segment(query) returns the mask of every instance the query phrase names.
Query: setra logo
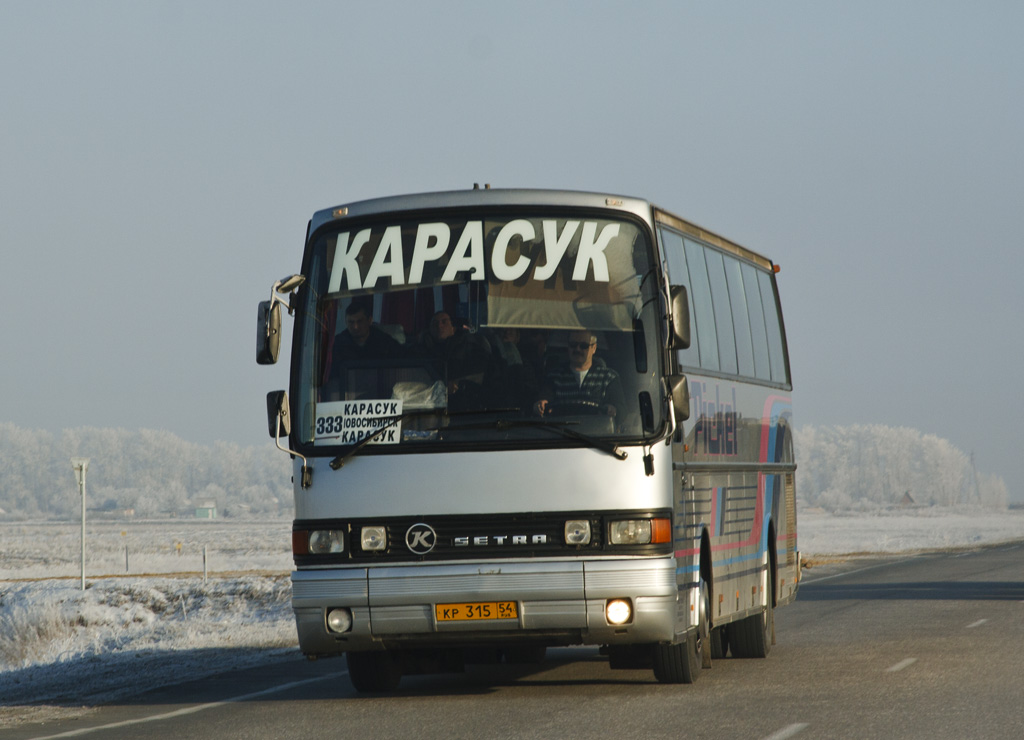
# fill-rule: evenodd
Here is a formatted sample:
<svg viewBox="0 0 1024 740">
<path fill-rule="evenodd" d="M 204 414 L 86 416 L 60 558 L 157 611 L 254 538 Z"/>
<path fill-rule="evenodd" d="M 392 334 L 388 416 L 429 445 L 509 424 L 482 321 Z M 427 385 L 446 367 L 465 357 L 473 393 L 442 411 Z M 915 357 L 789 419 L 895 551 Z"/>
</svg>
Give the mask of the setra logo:
<svg viewBox="0 0 1024 740">
<path fill-rule="evenodd" d="M 434 548 L 437 538 L 435 530 L 429 525 L 424 523 L 416 523 L 407 530 L 405 537 L 405 541 L 408 548 L 412 553 L 419 555 L 424 555 L 430 552 Z"/>
</svg>

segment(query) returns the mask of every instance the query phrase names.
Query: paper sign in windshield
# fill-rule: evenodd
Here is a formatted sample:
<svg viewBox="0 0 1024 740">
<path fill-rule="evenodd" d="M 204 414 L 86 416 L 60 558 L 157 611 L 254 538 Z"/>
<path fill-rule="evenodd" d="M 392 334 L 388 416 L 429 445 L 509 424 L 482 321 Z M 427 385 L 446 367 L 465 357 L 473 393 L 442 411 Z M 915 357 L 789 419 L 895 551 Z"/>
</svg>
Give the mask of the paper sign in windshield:
<svg viewBox="0 0 1024 740">
<path fill-rule="evenodd" d="M 379 431 L 376 437 L 366 444 L 398 444 L 401 439 L 401 423 L 399 419 L 402 413 L 402 400 L 369 400 L 326 402 L 318 404 L 316 414 L 314 444 L 355 444 Z"/>
</svg>

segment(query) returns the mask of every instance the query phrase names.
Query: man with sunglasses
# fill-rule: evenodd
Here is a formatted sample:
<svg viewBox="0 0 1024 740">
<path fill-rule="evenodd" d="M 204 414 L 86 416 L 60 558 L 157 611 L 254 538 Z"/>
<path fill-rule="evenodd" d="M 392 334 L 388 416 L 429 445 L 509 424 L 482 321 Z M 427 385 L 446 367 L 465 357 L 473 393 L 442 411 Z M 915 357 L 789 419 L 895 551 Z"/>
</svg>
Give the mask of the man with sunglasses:
<svg viewBox="0 0 1024 740">
<path fill-rule="evenodd" d="M 625 399 L 618 374 L 595 357 L 598 337 L 590 330 L 577 330 L 570 332 L 567 346 L 568 364 L 555 369 L 548 374 L 538 401 L 533 405 L 536 415 L 543 416 L 554 413 L 559 415 L 596 414 L 615 417 L 624 406 Z"/>
</svg>

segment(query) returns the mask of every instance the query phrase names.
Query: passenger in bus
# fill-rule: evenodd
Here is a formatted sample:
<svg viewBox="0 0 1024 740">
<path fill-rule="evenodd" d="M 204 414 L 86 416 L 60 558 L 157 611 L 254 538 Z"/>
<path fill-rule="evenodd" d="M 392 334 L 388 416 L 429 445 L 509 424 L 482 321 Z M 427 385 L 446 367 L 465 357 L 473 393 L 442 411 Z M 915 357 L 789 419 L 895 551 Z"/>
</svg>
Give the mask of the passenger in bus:
<svg viewBox="0 0 1024 740">
<path fill-rule="evenodd" d="M 547 331 L 539 329 L 528 329 L 520 332 L 520 340 L 518 344 L 519 353 L 524 365 L 528 367 L 536 382 L 538 387 L 553 367 L 552 359 L 548 353 L 547 340 Z"/>
<path fill-rule="evenodd" d="M 486 336 L 492 348 L 494 357 L 494 402 L 498 408 L 516 410 L 529 409 L 537 395 L 539 387 L 533 368 L 525 363 L 520 351 L 521 333 L 520 329 L 515 327 L 503 327 L 487 332 Z"/>
<path fill-rule="evenodd" d="M 494 367 L 494 358 L 488 342 L 480 335 L 467 332 L 456 335 L 450 340 L 445 357 L 446 362 L 445 370 L 448 393 L 448 409 L 454 411 L 481 410 L 493 406 L 495 382 Z"/>
<path fill-rule="evenodd" d="M 437 312 L 433 315 L 427 328 L 419 337 L 418 353 L 426 356 L 443 359 L 447 343 L 456 333 L 455 323 L 447 312 L 442 310 Z"/>
<path fill-rule="evenodd" d="M 542 387 L 540 396 L 534 405 L 534 412 L 541 417 L 552 413 L 563 414 L 595 413 L 615 417 L 625 408 L 625 399 L 618 373 L 594 356 L 597 350 L 597 335 L 589 330 L 578 330 L 569 333 L 567 348 L 568 362 L 548 373 Z"/>
<path fill-rule="evenodd" d="M 522 395 L 521 408 L 529 409 L 537 398 L 542 384 L 550 371 L 561 364 L 561 358 L 549 352 L 547 344 L 547 331 L 539 329 L 525 329 L 520 332 L 518 348 L 523 365 L 522 381 Z"/>
<path fill-rule="evenodd" d="M 473 332 L 465 321 L 454 318 L 444 310 L 435 313 L 419 340 L 419 354 L 437 361 L 436 372 L 447 388 L 449 410 L 477 410 L 488 406 L 491 400 L 494 382 L 494 359 L 491 344 L 481 334 Z"/>
<path fill-rule="evenodd" d="M 335 337 L 331 357 L 338 359 L 385 359 L 401 356 L 403 347 L 393 338 L 385 332 L 373 325 L 372 312 L 372 305 L 365 301 L 357 299 L 351 302 L 345 311 L 346 329 Z"/>
<path fill-rule="evenodd" d="M 444 311 L 439 311 L 432 317 L 429 329 L 429 334 L 434 341 L 439 343 L 451 337 L 455 334 L 455 326 L 450 315 Z"/>
</svg>

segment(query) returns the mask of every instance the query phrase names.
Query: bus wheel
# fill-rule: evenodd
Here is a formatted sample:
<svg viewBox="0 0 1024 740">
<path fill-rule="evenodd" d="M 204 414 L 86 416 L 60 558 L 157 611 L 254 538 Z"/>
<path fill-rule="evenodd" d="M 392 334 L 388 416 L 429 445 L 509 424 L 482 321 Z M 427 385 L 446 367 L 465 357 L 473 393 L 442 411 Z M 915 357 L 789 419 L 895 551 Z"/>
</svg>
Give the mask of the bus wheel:
<svg viewBox="0 0 1024 740">
<path fill-rule="evenodd" d="M 769 654 L 774 634 L 774 610 L 770 597 L 766 606 L 761 613 L 746 618 L 730 626 L 729 643 L 733 656 L 739 658 L 765 658 Z"/>
<path fill-rule="evenodd" d="M 708 614 L 708 588 L 706 582 L 702 579 L 699 586 L 698 627 L 696 631 L 690 633 L 686 640 L 680 643 L 655 645 L 653 651 L 653 670 L 658 681 L 662 683 L 683 683 L 690 684 L 696 681 L 703 666 L 710 663 L 710 652 Z"/>
<path fill-rule="evenodd" d="M 711 655 L 712 659 L 722 659 L 726 658 L 729 648 L 727 626 L 720 626 L 711 630 L 710 639 Z"/>
<path fill-rule="evenodd" d="M 393 691 L 397 688 L 402 677 L 401 667 L 396 655 L 388 651 L 368 651 L 364 652 L 346 652 L 350 682 L 359 693 L 377 693 Z"/>
<path fill-rule="evenodd" d="M 697 637 L 691 634 L 682 643 L 666 644 L 655 644 L 653 651 L 653 668 L 656 679 L 661 683 L 684 683 L 689 684 L 695 682 L 701 667 L 701 659 L 700 652 L 697 648 Z"/>
</svg>

